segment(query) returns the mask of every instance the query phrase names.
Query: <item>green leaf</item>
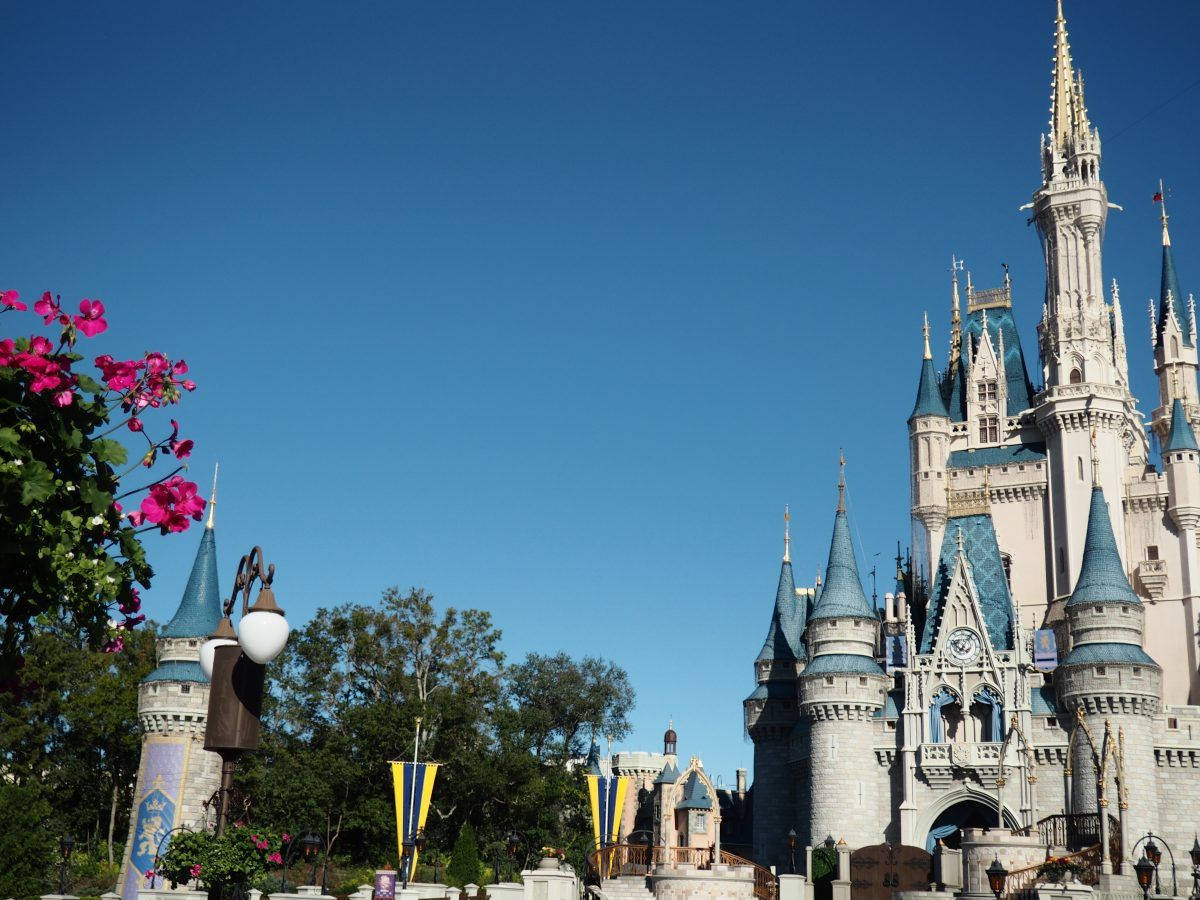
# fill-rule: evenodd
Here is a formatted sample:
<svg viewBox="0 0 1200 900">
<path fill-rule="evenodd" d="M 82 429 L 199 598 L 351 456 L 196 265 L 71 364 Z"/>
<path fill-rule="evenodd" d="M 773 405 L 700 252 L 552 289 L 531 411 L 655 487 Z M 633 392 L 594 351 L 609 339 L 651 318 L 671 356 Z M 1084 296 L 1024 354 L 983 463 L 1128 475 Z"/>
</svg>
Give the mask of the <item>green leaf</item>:
<svg viewBox="0 0 1200 900">
<path fill-rule="evenodd" d="M 127 451 L 119 442 L 109 439 L 99 439 L 94 442 L 92 451 L 97 461 L 119 466 L 125 464 L 127 460 Z"/>
<path fill-rule="evenodd" d="M 45 499 L 53 493 L 54 488 L 52 475 L 49 469 L 43 464 L 35 460 L 25 466 L 26 470 L 22 482 L 22 503 L 27 506 Z"/>
<path fill-rule="evenodd" d="M 20 442 L 18 433 L 12 428 L 6 427 L 0 429 L 0 448 L 12 453 L 16 453 L 20 448 Z"/>
<path fill-rule="evenodd" d="M 80 373 L 77 377 L 78 384 L 81 389 L 87 392 L 95 394 L 104 392 L 105 388 L 89 376 Z"/>
</svg>

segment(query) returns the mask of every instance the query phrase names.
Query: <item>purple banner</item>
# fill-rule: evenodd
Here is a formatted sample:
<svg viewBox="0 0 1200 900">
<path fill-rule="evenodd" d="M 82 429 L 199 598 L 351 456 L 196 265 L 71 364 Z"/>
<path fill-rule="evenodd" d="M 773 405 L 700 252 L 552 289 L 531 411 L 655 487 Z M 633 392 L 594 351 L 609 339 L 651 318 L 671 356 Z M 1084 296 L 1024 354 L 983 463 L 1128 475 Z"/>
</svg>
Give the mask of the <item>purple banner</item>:
<svg viewBox="0 0 1200 900">
<path fill-rule="evenodd" d="M 135 821 L 131 845 L 128 849 L 125 880 L 121 892 L 122 900 L 136 900 L 139 887 L 151 887 L 144 873 L 154 867 L 154 859 L 160 848 L 165 852 L 167 844 L 162 839 L 174 828 L 181 791 L 187 738 L 181 738 L 170 741 L 152 740 L 143 747 L 143 769 L 138 782 L 138 793 L 133 811 Z"/>
<path fill-rule="evenodd" d="M 1033 637 L 1034 657 L 1034 667 L 1041 671 L 1052 671 L 1058 667 L 1058 656 L 1054 631 L 1049 629 L 1035 630 Z"/>
</svg>

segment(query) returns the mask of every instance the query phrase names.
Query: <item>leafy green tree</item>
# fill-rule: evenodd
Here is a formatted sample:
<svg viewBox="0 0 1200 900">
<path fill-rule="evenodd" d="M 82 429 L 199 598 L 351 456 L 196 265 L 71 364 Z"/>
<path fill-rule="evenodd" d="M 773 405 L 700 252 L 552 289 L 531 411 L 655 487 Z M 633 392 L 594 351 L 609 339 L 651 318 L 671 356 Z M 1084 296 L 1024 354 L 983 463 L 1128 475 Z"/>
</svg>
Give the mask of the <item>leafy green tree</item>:
<svg viewBox="0 0 1200 900">
<path fill-rule="evenodd" d="M 5 811 L 0 817 L 0 869 L 0 896 L 21 900 L 42 895 L 50 885 L 57 846 L 57 837 L 49 827 L 52 816 L 45 789 L 36 783 L 18 784 L 0 780 L 0 809 Z"/>
<path fill-rule="evenodd" d="M 479 856 L 475 833 L 470 823 L 466 821 L 462 826 L 452 852 L 450 861 L 446 870 L 448 882 L 454 886 L 463 887 L 467 884 L 481 884 L 483 871 Z"/>
</svg>

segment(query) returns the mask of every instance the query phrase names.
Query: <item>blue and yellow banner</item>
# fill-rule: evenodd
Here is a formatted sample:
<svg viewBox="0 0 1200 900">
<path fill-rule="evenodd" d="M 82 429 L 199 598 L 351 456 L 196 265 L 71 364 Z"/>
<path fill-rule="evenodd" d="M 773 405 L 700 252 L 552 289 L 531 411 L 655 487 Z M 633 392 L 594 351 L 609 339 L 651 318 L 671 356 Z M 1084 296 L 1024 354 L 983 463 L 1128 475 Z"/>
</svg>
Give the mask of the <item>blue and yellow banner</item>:
<svg viewBox="0 0 1200 900">
<path fill-rule="evenodd" d="M 1054 631 L 1050 629 L 1034 630 L 1033 646 L 1034 650 L 1034 667 L 1040 671 L 1052 671 L 1058 667 L 1058 656 Z"/>
<path fill-rule="evenodd" d="M 586 774 L 596 846 L 601 847 L 617 842 L 629 779 L 625 776 L 610 776 Z"/>
<path fill-rule="evenodd" d="M 406 861 L 404 847 L 406 840 L 411 846 L 418 832 L 424 829 L 439 763 L 393 762 L 392 768 L 397 823 L 400 866 L 398 877 L 405 882 L 411 880 L 416 871 L 417 853 L 415 847 Z"/>
</svg>

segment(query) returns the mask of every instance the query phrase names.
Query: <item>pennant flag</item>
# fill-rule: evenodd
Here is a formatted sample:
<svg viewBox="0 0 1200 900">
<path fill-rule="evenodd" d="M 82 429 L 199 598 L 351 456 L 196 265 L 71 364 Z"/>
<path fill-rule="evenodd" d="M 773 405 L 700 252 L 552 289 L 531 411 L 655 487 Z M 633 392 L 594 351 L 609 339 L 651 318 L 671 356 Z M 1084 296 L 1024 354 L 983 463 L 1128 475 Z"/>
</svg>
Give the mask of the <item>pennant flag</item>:
<svg viewBox="0 0 1200 900">
<path fill-rule="evenodd" d="M 1055 635 L 1053 630 L 1048 629 L 1034 630 L 1034 667 L 1041 671 L 1051 671 L 1057 668 L 1058 658 Z"/>
<path fill-rule="evenodd" d="M 436 775 L 439 764 L 402 762 L 392 761 L 392 765 L 400 863 L 399 878 L 407 883 L 416 872 L 417 852 L 415 847 L 406 861 L 404 845 L 406 841 L 412 846 L 416 834 L 424 829 Z"/>
<path fill-rule="evenodd" d="M 1163 194 L 1160 192 L 1156 192 L 1153 197 L 1153 203 L 1159 203 L 1163 202 Z"/>
<path fill-rule="evenodd" d="M 602 848 L 617 841 L 629 778 L 625 776 L 610 776 L 586 774 L 593 824 L 593 832 L 597 848 Z M 606 873 L 602 871 L 601 876 L 606 878 Z"/>
</svg>

